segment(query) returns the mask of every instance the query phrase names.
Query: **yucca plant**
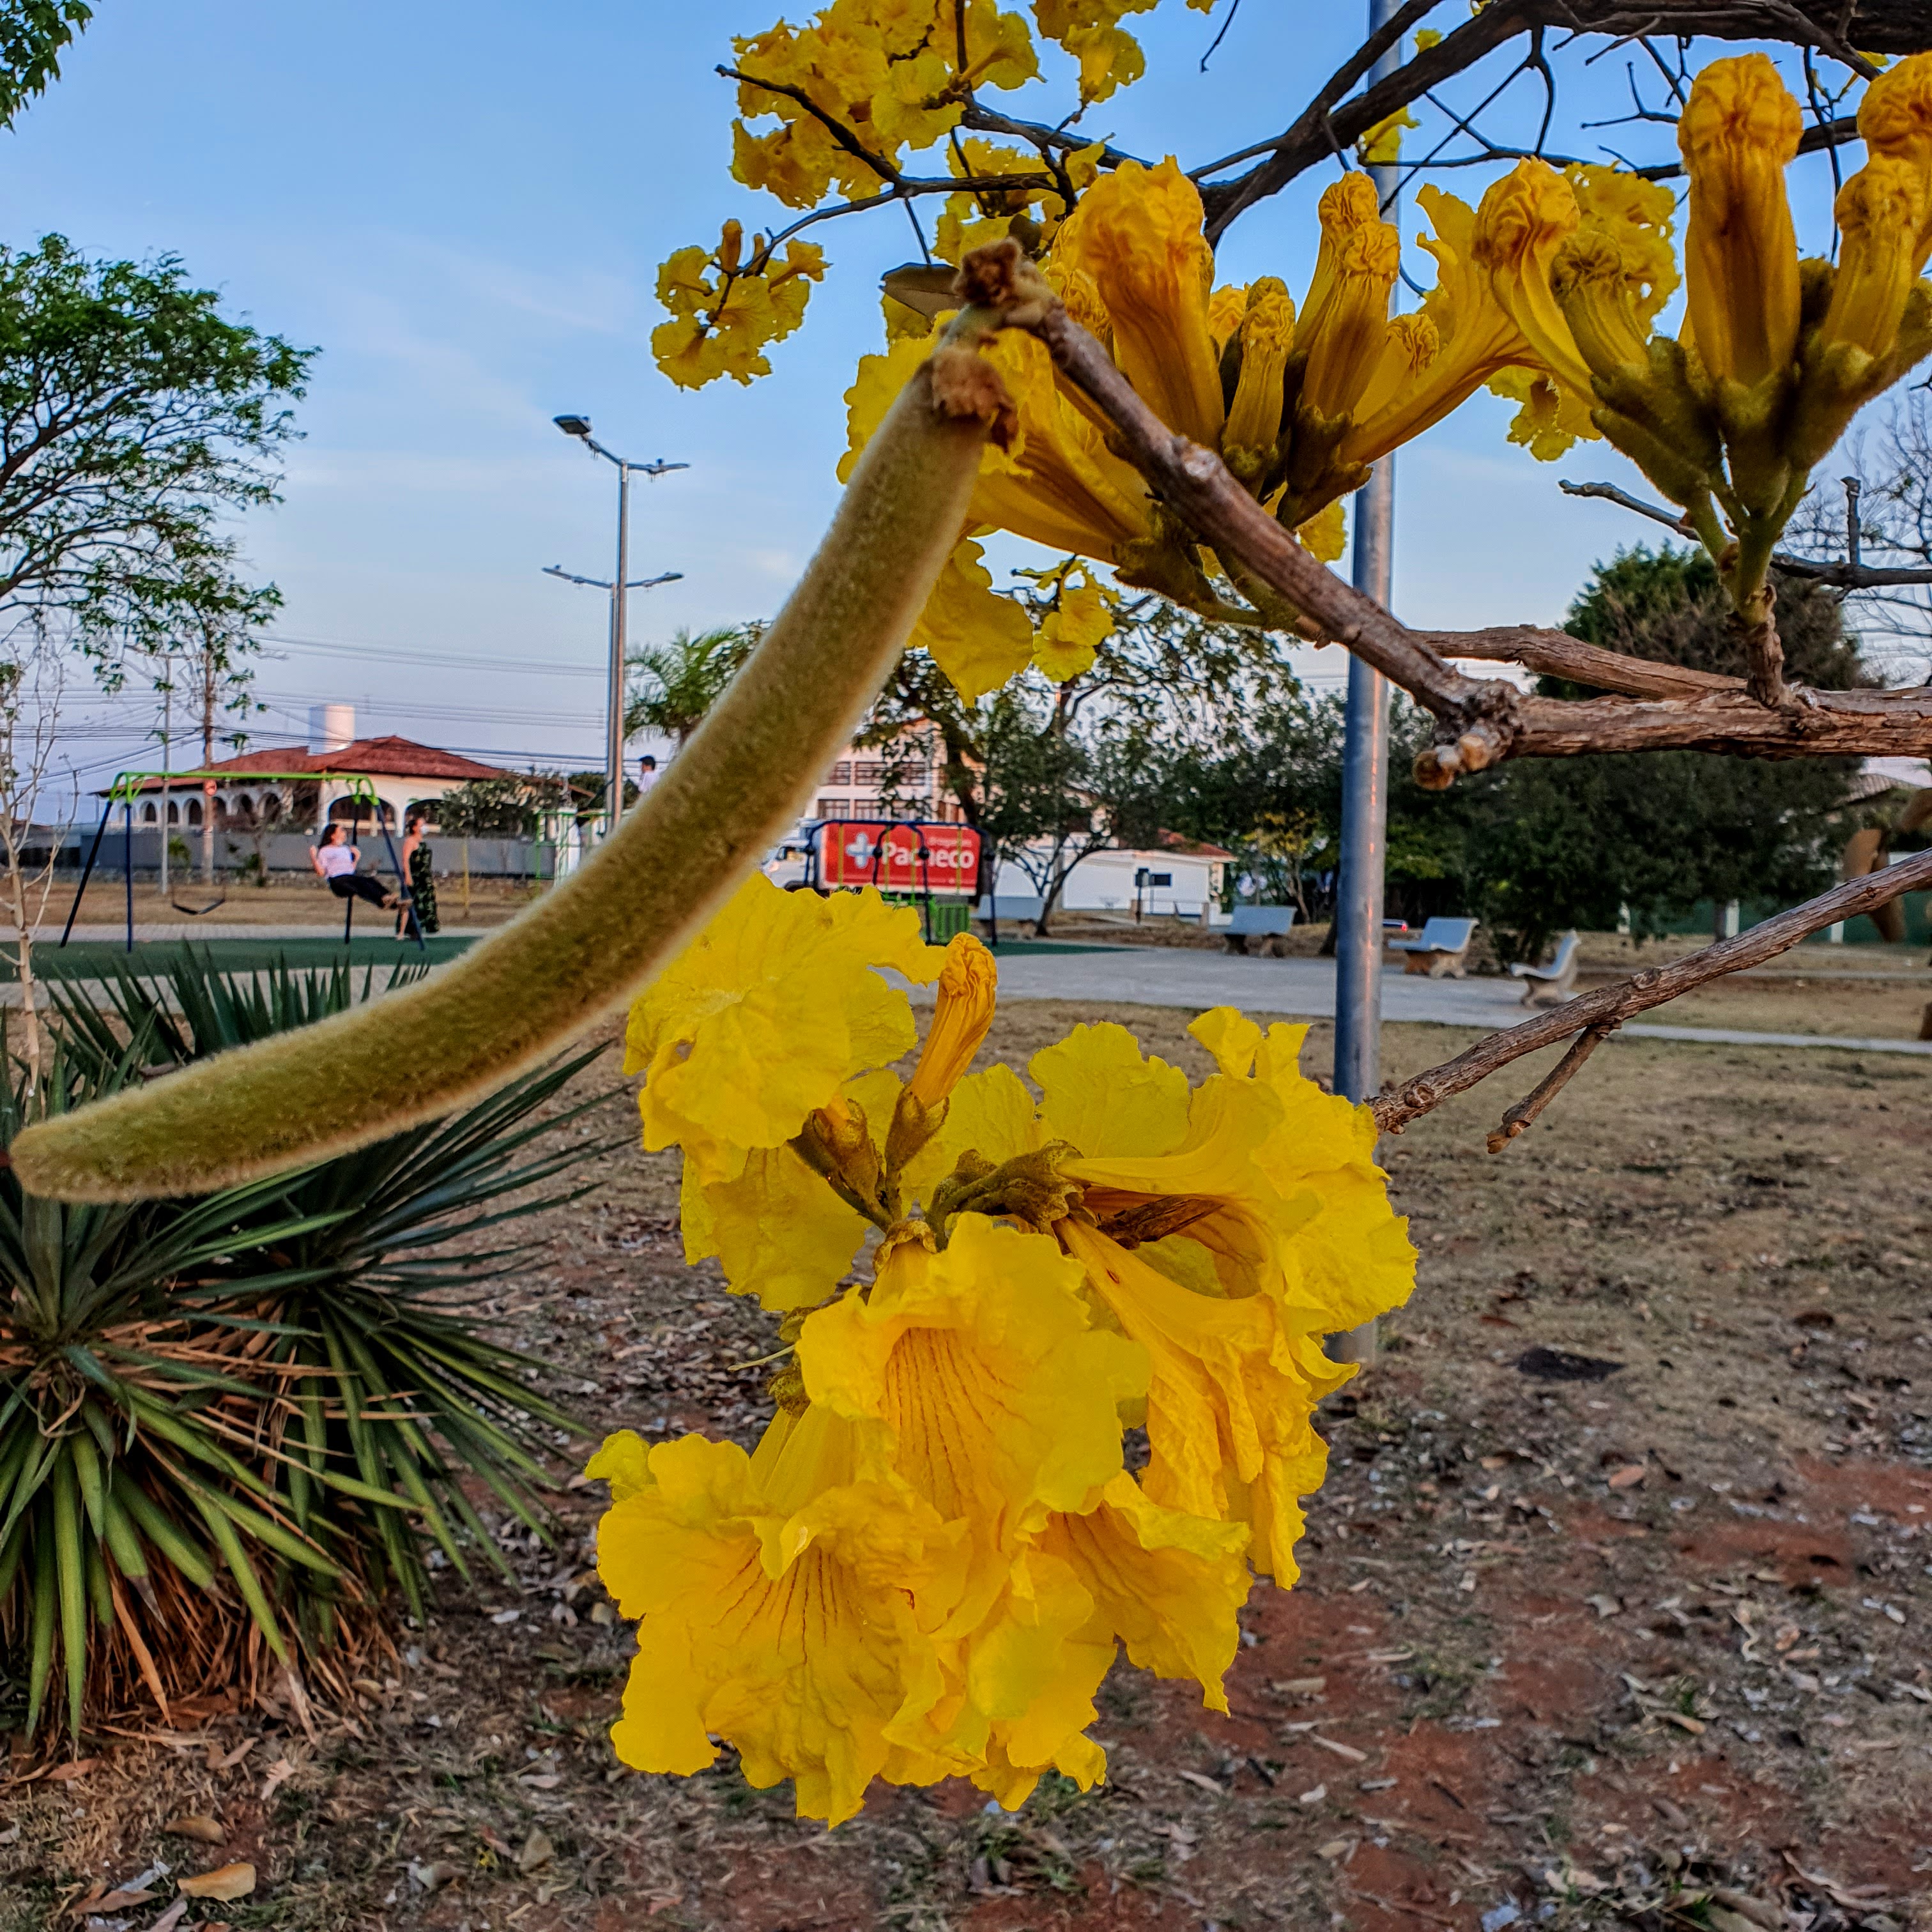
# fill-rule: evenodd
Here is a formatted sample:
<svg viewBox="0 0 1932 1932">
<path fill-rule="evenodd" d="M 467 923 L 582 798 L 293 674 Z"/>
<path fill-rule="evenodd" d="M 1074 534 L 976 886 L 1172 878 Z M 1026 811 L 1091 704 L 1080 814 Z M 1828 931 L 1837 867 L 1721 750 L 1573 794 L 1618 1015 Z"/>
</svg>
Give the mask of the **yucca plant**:
<svg viewBox="0 0 1932 1932">
<path fill-rule="evenodd" d="M 581 1133 L 538 1144 L 609 1099 L 608 1094 L 538 1118 L 596 1052 L 557 1062 L 454 1115 L 297 1173 L 191 1200 L 110 1206 L 68 1206 L 24 1195 L 9 1169 L 0 1177 L 0 1645 L 24 1691 L 26 1730 L 33 1733 L 58 1705 L 48 1694 L 58 1650 L 70 1728 L 143 1683 L 165 1712 L 169 1697 L 229 1682 L 248 1686 L 302 1657 L 326 1680 L 343 1675 L 340 1658 L 379 1636 L 392 1588 L 420 1616 L 432 1544 L 466 1577 L 475 1554 L 503 1563 L 464 1485 L 473 1479 L 528 1526 L 542 1530 L 543 1434 L 568 1419 L 526 1385 L 534 1363 L 493 1339 L 477 1304 L 525 1253 L 511 1225 L 586 1190 L 546 1186 L 611 1142 Z M 312 1022 L 358 1000 L 349 970 L 224 976 L 187 948 L 161 980 L 121 970 L 107 982 L 105 1007 L 58 992 L 57 1040 L 36 1091 L 21 1068 L 0 1086 L 0 1140 L 26 1124 L 216 1051 Z"/>
</svg>

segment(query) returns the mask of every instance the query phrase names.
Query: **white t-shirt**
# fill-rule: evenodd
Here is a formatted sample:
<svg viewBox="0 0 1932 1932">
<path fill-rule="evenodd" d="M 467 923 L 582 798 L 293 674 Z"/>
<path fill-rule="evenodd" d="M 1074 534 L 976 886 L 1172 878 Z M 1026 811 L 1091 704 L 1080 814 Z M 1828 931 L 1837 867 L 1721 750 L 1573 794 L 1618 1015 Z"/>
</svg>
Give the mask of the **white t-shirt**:
<svg viewBox="0 0 1932 1932">
<path fill-rule="evenodd" d="M 324 878 L 330 879 L 353 871 L 356 865 L 356 855 L 350 848 L 343 844 L 318 848 L 318 863 Z"/>
</svg>

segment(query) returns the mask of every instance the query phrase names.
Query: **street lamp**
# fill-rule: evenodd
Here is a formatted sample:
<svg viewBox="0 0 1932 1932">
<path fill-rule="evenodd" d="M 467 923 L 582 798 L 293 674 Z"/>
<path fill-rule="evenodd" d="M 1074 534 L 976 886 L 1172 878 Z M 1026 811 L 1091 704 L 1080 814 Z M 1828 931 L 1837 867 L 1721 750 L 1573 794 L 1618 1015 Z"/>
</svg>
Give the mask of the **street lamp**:
<svg viewBox="0 0 1932 1932">
<path fill-rule="evenodd" d="M 613 579 L 608 581 L 574 575 L 554 566 L 545 572 L 574 582 L 608 589 L 611 602 L 606 746 L 606 833 L 615 830 L 622 811 L 624 733 L 623 722 L 627 634 L 627 590 L 676 580 L 682 574 L 671 572 L 648 580 L 628 580 L 628 484 L 633 472 L 653 478 L 690 466 L 661 460 L 638 464 L 619 457 L 595 440 L 588 416 L 567 412 L 553 418 L 559 429 L 616 466 L 619 475 L 618 526 L 616 571 Z"/>
</svg>

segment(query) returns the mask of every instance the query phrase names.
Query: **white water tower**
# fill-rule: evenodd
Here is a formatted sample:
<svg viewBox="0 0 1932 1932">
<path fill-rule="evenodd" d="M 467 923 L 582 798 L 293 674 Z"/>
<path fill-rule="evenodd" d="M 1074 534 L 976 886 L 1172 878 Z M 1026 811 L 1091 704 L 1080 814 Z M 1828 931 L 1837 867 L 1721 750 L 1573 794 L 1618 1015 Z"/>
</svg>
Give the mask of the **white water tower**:
<svg viewBox="0 0 1932 1932">
<path fill-rule="evenodd" d="M 350 703 L 334 702 L 311 705 L 309 708 L 308 751 L 312 754 L 326 754 L 340 751 L 353 741 L 356 733 L 355 707 Z"/>
</svg>

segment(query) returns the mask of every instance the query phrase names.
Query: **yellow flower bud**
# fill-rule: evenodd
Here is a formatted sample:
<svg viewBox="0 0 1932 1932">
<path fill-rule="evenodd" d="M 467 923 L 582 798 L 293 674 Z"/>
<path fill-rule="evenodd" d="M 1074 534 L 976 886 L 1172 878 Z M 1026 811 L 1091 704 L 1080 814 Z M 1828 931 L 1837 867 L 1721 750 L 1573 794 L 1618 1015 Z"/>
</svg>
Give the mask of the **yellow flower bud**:
<svg viewBox="0 0 1932 1932">
<path fill-rule="evenodd" d="M 929 1110 L 944 1101 L 969 1068 L 992 1023 L 998 970 L 989 950 L 974 935 L 962 932 L 951 940 L 938 981 L 935 1016 L 906 1092 Z"/>
<path fill-rule="evenodd" d="M 1791 364 L 1801 320 L 1797 245 L 1785 188 L 1784 170 L 1796 153 L 1802 130 L 1801 112 L 1766 56 L 1756 53 L 1715 62 L 1697 76 L 1679 123 L 1678 141 L 1690 181 L 1690 213 L 1685 239 L 1685 278 L 1689 325 L 1700 357 L 1709 374 L 1752 386 Z"/>
<path fill-rule="evenodd" d="M 1294 341 L 1295 310 L 1280 280 L 1269 276 L 1257 282 L 1249 292 L 1246 315 L 1240 326 L 1240 375 L 1222 435 L 1223 449 L 1264 452 L 1271 448 L 1279 433 L 1282 416 L 1286 365 Z"/>
<path fill-rule="evenodd" d="M 1400 237 L 1394 225 L 1378 220 L 1353 230 L 1336 248 L 1328 293 L 1318 309 L 1311 300 L 1299 337 L 1309 356 L 1300 397 L 1304 404 L 1323 416 L 1340 417 L 1350 413 L 1378 367 L 1388 330 L 1388 300 L 1400 265 Z"/>
<path fill-rule="evenodd" d="M 1551 286 L 1580 352 L 1594 374 L 1606 375 L 1616 368 L 1646 362 L 1646 337 L 1633 310 L 1622 257 L 1616 244 L 1602 233 L 1586 232 L 1570 236 L 1559 248 L 1552 266 Z"/>
<path fill-rule="evenodd" d="M 1522 160 L 1509 176 L 1491 185 L 1478 208 L 1472 239 L 1472 258 L 1486 272 L 1497 301 L 1550 374 L 1562 385 L 1587 397 L 1590 392 L 1590 374 L 1551 287 L 1551 272 L 1558 250 L 1578 227 L 1580 217 L 1574 193 L 1569 182 L 1543 161 Z"/>
<path fill-rule="evenodd" d="M 1844 184 L 1834 206 L 1842 243 L 1828 309 L 1820 328 L 1822 344 L 1850 343 L 1875 358 L 1886 355 L 1894 345 L 1907 297 L 1916 279 L 1915 239 L 1927 216 L 1927 183 L 1922 172 L 1904 159 L 1877 155 Z"/>
<path fill-rule="evenodd" d="M 1910 248 L 1914 274 L 1922 270 L 1932 253 L 1932 54 L 1912 55 L 1872 81 L 1857 115 L 1858 128 L 1871 157 L 1906 161 L 1916 172 L 1926 195 Z"/>
</svg>

